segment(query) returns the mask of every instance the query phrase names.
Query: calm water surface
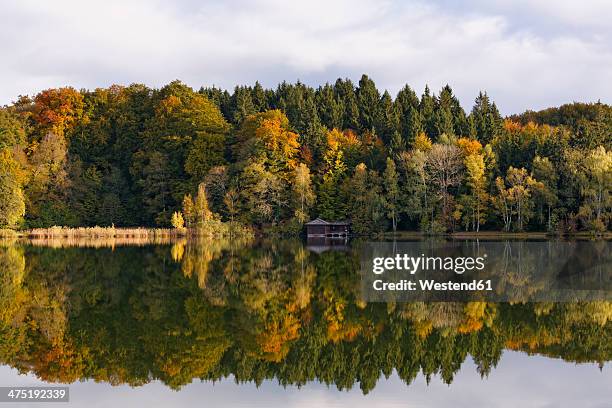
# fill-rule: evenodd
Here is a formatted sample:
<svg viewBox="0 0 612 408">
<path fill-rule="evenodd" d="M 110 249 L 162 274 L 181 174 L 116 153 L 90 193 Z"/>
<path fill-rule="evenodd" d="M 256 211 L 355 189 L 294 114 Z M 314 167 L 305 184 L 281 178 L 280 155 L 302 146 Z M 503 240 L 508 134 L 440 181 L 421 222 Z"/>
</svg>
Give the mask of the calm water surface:
<svg viewBox="0 0 612 408">
<path fill-rule="evenodd" d="M 308 248 L 299 240 L 236 241 L 212 240 L 203 242 L 113 247 L 113 242 L 90 242 L 0 243 L 0 363 L 0 386 L 11 386 L 62 383 L 71 386 L 71 406 L 282 406 L 286 407 L 335 406 L 462 406 L 612 407 L 612 305 L 605 301 L 570 303 L 367 303 L 360 300 L 359 256 L 354 246 L 321 252 L 321 248 Z"/>
</svg>

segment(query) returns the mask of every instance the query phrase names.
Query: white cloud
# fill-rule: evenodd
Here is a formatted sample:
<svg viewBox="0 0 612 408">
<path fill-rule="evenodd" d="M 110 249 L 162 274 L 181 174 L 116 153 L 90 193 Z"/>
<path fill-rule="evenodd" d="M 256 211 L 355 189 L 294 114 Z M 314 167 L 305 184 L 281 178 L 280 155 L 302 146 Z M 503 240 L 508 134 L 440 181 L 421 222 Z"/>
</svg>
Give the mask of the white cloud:
<svg viewBox="0 0 612 408">
<path fill-rule="evenodd" d="M 578 8 L 573 2 L 544 1 L 490 2 L 471 0 L 459 7 L 453 2 L 433 4 L 418 2 L 348 0 L 295 2 L 234 0 L 223 2 L 184 1 L 180 2 L 111 0 L 95 2 L 69 1 L 11 1 L 0 4 L 0 36 L 6 40 L 0 43 L 0 104 L 8 103 L 21 94 L 32 94 L 46 88 L 67 85 L 90 88 L 119 83 L 143 82 L 151 86 L 159 86 L 178 78 L 195 87 L 215 84 L 226 88 L 259 80 L 266 86 L 274 86 L 282 80 L 294 81 L 298 78 L 312 85 L 347 76 L 357 80 L 362 72 L 374 77 L 378 86 L 394 93 L 406 82 L 420 93 L 427 82 L 434 91 L 449 82 L 468 110 L 480 88 L 487 90 L 505 113 L 545 107 L 575 100 L 608 102 L 612 91 L 612 30 L 606 25 L 612 3 L 599 0 L 581 1 Z"/>
</svg>

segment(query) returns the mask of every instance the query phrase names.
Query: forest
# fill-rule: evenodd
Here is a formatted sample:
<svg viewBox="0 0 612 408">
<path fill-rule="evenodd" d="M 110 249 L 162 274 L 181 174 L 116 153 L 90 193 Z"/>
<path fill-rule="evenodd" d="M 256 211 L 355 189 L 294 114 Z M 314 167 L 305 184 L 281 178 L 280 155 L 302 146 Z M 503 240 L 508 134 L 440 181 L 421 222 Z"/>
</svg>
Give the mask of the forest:
<svg viewBox="0 0 612 408">
<path fill-rule="evenodd" d="M 372 79 L 364 74 L 358 83 L 343 79 L 314 88 L 301 83 L 280 83 L 276 89 L 264 89 L 258 82 L 253 86 L 238 86 L 231 92 L 214 87 L 194 90 L 177 80 L 157 90 L 138 84 L 80 91 L 69 87 L 45 90 L 34 96 L 24 96 L 0 110 L 0 228 L 25 229 L 58 226 L 179 227 L 203 227 L 212 222 L 232 222 L 258 229 L 290 233 L 301 231 L 304 223 L 315 217 L 331 220 L 351 220 L 353 233 L 364 234 L 403 230 L 435 234 L 456 231 L 544 231 L 553 233 L 602 232 L 609 231 L 612 211 L 612 107 L 603 103 L 571 103 L 555 108 L 503 117 L 487 93 L 480 92 L 470 110 L 465 110 L 448 85 L 435 94 L 427 86 L 420 96 L 406 84 L 394 97 L 378 89 Z"/>
</svg>

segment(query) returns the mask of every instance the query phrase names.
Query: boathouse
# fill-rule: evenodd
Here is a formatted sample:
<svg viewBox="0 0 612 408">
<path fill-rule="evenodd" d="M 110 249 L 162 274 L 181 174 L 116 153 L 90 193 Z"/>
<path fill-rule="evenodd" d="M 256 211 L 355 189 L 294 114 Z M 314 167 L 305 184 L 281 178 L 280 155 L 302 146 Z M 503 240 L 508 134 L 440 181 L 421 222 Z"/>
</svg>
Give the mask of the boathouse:
<svg viewBox="0 0 612 408">
<path fill-rule="evenodd" d="M 349 227 L 350 223 L 346 221 L 326 221 L 320 218 L 315 219 L 305 224 L 307 232 L 307 237 L 344 237 L 348 236 L 349 232 Z"/>
</svg>

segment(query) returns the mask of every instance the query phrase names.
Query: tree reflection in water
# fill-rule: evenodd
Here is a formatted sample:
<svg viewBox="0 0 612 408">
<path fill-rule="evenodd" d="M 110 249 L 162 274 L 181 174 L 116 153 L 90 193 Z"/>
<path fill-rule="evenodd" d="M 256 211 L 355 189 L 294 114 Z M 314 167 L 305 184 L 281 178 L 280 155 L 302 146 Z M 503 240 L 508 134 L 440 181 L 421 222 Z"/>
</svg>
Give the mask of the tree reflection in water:
<svg viewBox="0 0 612 408">
<path fill-rule="evenodd" d="M 171 245 L 125 246 L 105 248 L 62 247 L 58 248 L 12 243 L 0 244 L 0 359 L 3 364 L 34 374 L 46 381 L 68 383 L 84 379 L 137 386 L 158 379 L 176 390 L 195 379 L 215 380 L 232 375 L 239 381 L 261 381 L 275 378 L 282 384 L 300 385 L 317 380 L 345 390 L 358 384 L 365 394 L 374 388 L 381 375 L 388 376 L 394 371 L 409 385 L 421 371 L 428 379 L 437 374 L 449 384 L 469 354 L 484 377 L 495 367 L 505 348 L 581 362 L 608 362 L 612 355 L 612 302 L 583 303 L 366 303 L 360 299 L 359 258 L 355 250 L 311 252 L 298 240 L 233 241 L 218 239 L 195 242 L 179 241 Z"/>
</svg>

